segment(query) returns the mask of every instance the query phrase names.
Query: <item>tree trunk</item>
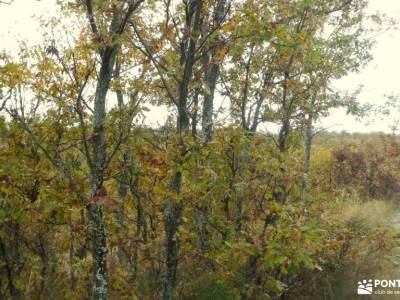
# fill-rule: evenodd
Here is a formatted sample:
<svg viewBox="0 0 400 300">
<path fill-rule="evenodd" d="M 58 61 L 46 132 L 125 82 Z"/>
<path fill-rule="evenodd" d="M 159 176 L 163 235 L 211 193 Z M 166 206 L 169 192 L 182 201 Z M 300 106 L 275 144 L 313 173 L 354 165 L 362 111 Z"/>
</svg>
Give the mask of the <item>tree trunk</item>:
<svg viewBox="0 0 400 300">
<path fill-rule="evenodd" d="M 138 262 L 139 251 L 138 246 L 139 246 L 139 242 L 144 235 L 142 235 L 142 227 L 145 222 L 145 213 L 144 208 L 142 202 L 142 196 L 139 190 L 139 176 L 134 162 L 132 162 L 131 169 L 132 170 L 130 182 L 130 190 L 132 195 L 136 201 L 136 206 L 137 211 L 136 220 L 136 230 L 134 239 L 136 244 L 135 246 L 134 253 L 130 259 L 132 267 L 132 281 L 136 280 L 139 269 Z"/>
<path fill-rule="evenodd" d="M 73 291 L 75 288 L 75 281 L 74 262 L 74 234 L 73 230 L 72 209 L 72 203 L 70 203 L 69 219 L 68 224 L 69 222 L 69 232 L 70 236 L 69 245 L 69 268 L 70 282 L 70 286 Z"/>
<path fill-rule="evenodd" d="M 212 137 L 213 125 L 213 119 L 214 97 L 216 85 L 218 79 L 220 68 L 220 64 L 214 61 L 217 54 L 218 54 L 217 48 L 214 44 L 211 47 L 211 56 L 207 55 L 205 60 L 207 64 L 211 63 L 212 65 L 210 69 L 206 69 L 205 76 L 205 82 L 209 89 L 204 95 L 203 109 L 202 116 L 202 130 L 205 136 L 206 142 L 210 141 Z M 214 14 L 213 19 L 215 26 L 219 26 L 223 21 L 226 8 L 226 0 L 219 0 L 216 5 Z"/>
<path fill-rule="evenodd" d="M 177 146 L 180 157 L 175 161 L 173 175 L 170 184 L 170 190 L 175 198 L 167 197 L 164 204 L 164 224 L 166 236 L 166 273 L 163 298 L 167 300 L 176 299 L 176 278 L 178 262 L 178 245 L 177 234 L 181 219 L 184 206 L 180 196 L 182 184 L 182 176 L 183 158 L 187 151 L 185 144 L 185 137 L 188 133 L 189 123 L 188 107 L 189 83 L 191 82 L 193 74 L 193 68 L 196 58 L 196 45 L 200 29 L 201 19 L 201 15 L 203 0 L 195 0 L 190 2 L 186 17 L 186 29 L 189 33 L 187 47 L 181 52 L 181 64 L 184 65 L 182 78 L 178 85 L 179 91 L 179 96 L 177 106 L 178 115 L 177 118 L 177 133 L 180 139 Z"/>
<path fill-rule="evenodd" d="M 202 130 L 205 136 L 205 139 L 207 142 L 211 140 L 212 136 L 213 124 L 213 110 L 214 106 L 213 104 L 214 100 L 214 96 L 216 85 L 217 80 L 219 72 L 219 64 L 213 64 L 210 70 L 206 73 L 205 80 L 209 90 L 205 93 L 204 97 L 202 117 Z"/>
<path fill-rule="evenodd" d="M 290 132 L 290 123 L 288 119 L 286 117 L 282 122 L 278 137 L 278 141 L 279 151 L 282 153 L 286 152 L 287 148 L 286 142 Z"/>
<path fill-rule="evenodd" d="M 177 233 L 180 222 L 183 209 L 183 203 L 179 199 L 179 194 L 181 189 L 182 179 L 182 175 L 180 171 L 176 171 L 173 177 L 170 185 L 171 189 L 176 193 L 177 203 L 170 198 L 167 198 L 164 209 L 164 223 L 166 235 L 166 278 L 164 292 L 164 299 L 168 300 L 176 298 L 176 276 L 178 261 L 178 246 Z"/>
<path fill-rule="evenodd" d="M 128 149 L 124 149 L 122 160 L 120 168 L 121 174 L 119 180 L 118 195 L 120 202 L 120 207 L 116 210 L 115 215 L 118 224 L 122 227 L 124 224 L 124 218 L 125 202 L 129 188 L 129 184 L 126 181 L 128 177 L 127 170 L 127 164 L 130 158 L 130 154 Z M 118 108 L 122 111 L 124 104 L 124 97 L 121 89 L 117 89 L 116 92 L 117 98 Z M 120 79 L 120 73 L 121 65 L 117 57 L 116 61 L 115 72 L 115 77 Z M 122 257 L 120 252 L 120 258 Z"/>
<path fill-rule="evenodd" d="M 20 299 L 20 292 L 19 290 L 14 283 L 13 276 L 14 276 L 13 263 L 6 250 L 6 248 L 0 236 L 0 254 L 3 258 L 5 265 L 4 267 L 7 275 L 8 284 L 8 288 L 12 299 L 15 300 Z"/>
<path fill-rule="evenodd" d="M 92 243 L 93 271 L 94 273 L 94 284 L 93 291 L 95 299 L 103 300 L 108 299 L 108 282 L 106 261 L 107 257 L 107 250 L 105 229 L 103 219 L 103 213 L 101 207 L 97 205 L 90 205 L 89 212 L 89 217 L 91 230 L 90 234 Z"/>
<path fill-rule="evenodd" d="M 95 299 L 102 300 L 108 299 L 108 281 L 106 261 L 107 257 L 107 251 L 106 236 L 103 218 L 103 212 L 101 206 L 96 202 L 100 197 L 104 197 L 105 190 L 103 186 L 103 176 L 106 160 L 106 145 L 105 130 L 104 126 L 106 114 L 106 98 L 110 83 L 112 74 L 114 67 L 116 55 L 116 46 L 111 47 L 107 47 L 102 54 L 101 61 L 101 66 L 95 95 L 93 119 L 93 135 L 92 139 L 93 157 L 91 172 L 90 176 L 91 182 L 91 196 L 94 201 L 88 205 L 89 217 L 89 222 L 91 231 L 92 251 L 93 261 L 94 283 L 93 291 Z"/>
<path fill-rule="evenodd" d="M 304 168 L 304 172 L 302 186 L 302 191 L 304 191 L 307 186 L 308 182 L 308 178 L 311 165 L 311 151 L 313 134 L 312 129 L 312 118 L 311 114 L 309 114 L 306 127 L 305 138 L 305 155 Z"/>
<path fill-rule="evenodd" d="M 120 201 L 120 205 L 119 206 L 115 212 L 115 217 L 117 222 L 119 226 L 123 227 L 124 225 L 124 219 L 125 203 L 129 188 L 129 186 L 128 182 L 126 182 L 128 177 L 127 168 L 127 164 L 130 158 L 130 154 L 128 149 L 125 149 L 124 153 L 123 154 L 123 160 L 120 167 L 121 171 L 121 175 L 119 181 L 118 193 L 118 197 Z"/>
<path fill-rule="evenodd" d="M 241 156 L 239 164 L 239 178 L 241 182 L 237 185 L 237 197 L 236 201 L 235 222 L 235 229 L 237 233 L 241 230 L 242 222 L 242 215 L 243 207 L 245 196 L 245 185 L 246 171 L 248 167 L 250 161 L 249 152 L 249 142 L 246 138 L 243 145 L 242 144 Z"/>
</svg>

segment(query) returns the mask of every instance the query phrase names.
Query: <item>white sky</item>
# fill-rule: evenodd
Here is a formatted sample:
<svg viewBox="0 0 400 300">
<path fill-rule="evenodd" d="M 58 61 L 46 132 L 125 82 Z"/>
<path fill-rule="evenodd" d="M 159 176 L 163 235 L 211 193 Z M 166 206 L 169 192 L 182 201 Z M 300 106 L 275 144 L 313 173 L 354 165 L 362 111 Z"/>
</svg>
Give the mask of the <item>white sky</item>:
<svg viewBox="0 0 400 300">
<path fill-rule="evenodd" d="M 334 83 L 335 88 L 345 89 L 350 91 L 357 89 L 359 85 L 364 85 L 364 92 L 360 95 L 359 100 L 363 103 L 367 102 L 378 104 L 385 102 L 384 94 L 400 94 L 400 78 L 399 74 L 400 66 L 400 30 L 383 33 L 377 39 L 377 43 L 372 52 L 374 58 L 368 67 L 358 74 L 353 74 Z M 0 5 L 0 49 L 5 49 L 9 51 L 17 51 L 17 40 L 25 39 L 31 43 L 37 43 L 41 41 L 41 35 L 38 23 L 36 17 L 41 15 L 54 13 L 55 9 L 55 0 L 14 0 L 12 5 Z M 389 125 L 391 121 L 378 119 L 374 121 L 368 126 L 364 124 L 366 122 L 357 122 L 353 117 L 347 116 L 341 109 L 333 112 L 331 116 L 322 120 L 320 126 L 325 127 L 329 127 L 333 130 L 337 131 L 344 130 L 351 132 L 360 132 L 383 131 L 389 132 Z M 400 11 L 400 0 L 370 0 L 370 12 L 377 11 L 377 10 L 390 16 L 399 19 Z M 157 119 L 162 122 L 166 117 L 163 109 L 158 109 L 159 114 L 163 114 L 164 116 L 159 115 Z M 151 112 L 153 117 L 155 112 Z"/>
<path fill-rule="evenodd" d="M 335 83 L 334 86 L 341 89 L 354 90 L 360 85 L 364 86 L 363 91 L 360 95 L 359 100 L 363 103 L 383 104 L 386 100 L 384 94 L 400 94 L 400 80 L 399 76 L 400 60 L 400 30 L 392 30 L 377 37 L 377 42 L 372 51 L 373 61 L 363 70 L 358 74 L 352 74 Z M 322 121 L 322 126 L 326 127 L 333 126 L 332 130 L 340 131 L 341 130 L 352 132 L 390 131 L 389 126 L 393 122 L 388 119 L 384 120 L 377 118 L 368 125 L 358 122 L 352 117 L 346 115 L 343 110 L 337 110 L 329 117 Z M 370 4 L 369 8 L 372 12 L 379 11 L 400 21 L 399 17 L 400 9 L 400 0 L 370 0 Z M 332 126 L 337 124 L 341 125 Z"/>
</svg>

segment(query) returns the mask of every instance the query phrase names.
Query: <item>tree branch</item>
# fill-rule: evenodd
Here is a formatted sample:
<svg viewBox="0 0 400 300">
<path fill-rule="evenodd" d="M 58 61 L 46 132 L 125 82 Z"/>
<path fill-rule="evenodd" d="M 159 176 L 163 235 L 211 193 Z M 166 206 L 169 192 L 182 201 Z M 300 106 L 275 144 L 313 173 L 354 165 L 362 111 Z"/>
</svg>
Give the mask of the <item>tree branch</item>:
<svg viewBox="0 0 400 300">
<path fill-rule="evenodd" d="M 92 0 L 86 0 L 87 16 L 93 33 L 97 35 L 98 35 L 98 29 L 95 20 L 93 9 Z"/>
</svg>

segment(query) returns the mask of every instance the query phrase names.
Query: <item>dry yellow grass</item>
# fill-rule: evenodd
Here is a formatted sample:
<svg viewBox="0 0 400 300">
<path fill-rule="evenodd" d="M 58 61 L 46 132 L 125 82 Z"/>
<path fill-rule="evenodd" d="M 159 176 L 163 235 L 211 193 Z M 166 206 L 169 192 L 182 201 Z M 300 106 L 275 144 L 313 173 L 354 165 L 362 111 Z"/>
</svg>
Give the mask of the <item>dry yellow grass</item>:
<svg viewBox="0 0 400 300">
<path fill-rule="evenodd" d="M 342 220 L 346 222 L 349 222 L 353 220 L 359 220 L 372 227 L 381 226 L 390 226 L 392 223 L 396 212 L 396 208 L 393 202 L 382 200 L 378 200 L 362 201 L 358 199 L 348 201 L 344 202 L 339 206 L 340 212 L 339 216 L 341 216 Z"/>
</svg>

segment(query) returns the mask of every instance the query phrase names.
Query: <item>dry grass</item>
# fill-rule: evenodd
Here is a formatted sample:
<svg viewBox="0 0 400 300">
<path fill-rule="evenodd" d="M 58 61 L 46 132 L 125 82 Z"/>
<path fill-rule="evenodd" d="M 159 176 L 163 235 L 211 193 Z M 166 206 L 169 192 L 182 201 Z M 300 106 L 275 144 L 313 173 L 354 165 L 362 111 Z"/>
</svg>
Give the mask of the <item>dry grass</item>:
<svg viewBox="0 0 400 300">
<path fill-rule="evenodd" d="M 364 279 L 396 279 L 400 278 L 400 266 L 396 262 L 399 251 L 399 242 L 396 237 L 400 234 L 400 216 L 398 208 L 393 201 L 375 200 L 363 201 L 356 197 L 347 195 L 343 200 L 338 200 L 331 204 L 337 209 L 333 211 L 332 210 L 329 217 L 341 221 L 346 225 L 345 228 L 356 235 L 348 243 L 348 249 L 341 262 L 341 267 L 337 271 L 330 275 L 328 279 L 331 291 L 331 296 L 325 299 L 360 299 L 356 294 L 357 281 Z M 370 299 L 388 299 L 384 296 L 371 295 Z"/>
<path fill-rule="evenodd" d="M 346 222 L 350 222 L 354 220 L 358 220 L 364 223 L 370 227 L 387 226 L 391 226 L 394 217 L 396 212 L 396 207 L 393 202 L 382 200 L 372 200 L 364 202 L 358 199 L 343 202 L 340 208 L 339 206 L 341 219 Z"/>
</svg>

